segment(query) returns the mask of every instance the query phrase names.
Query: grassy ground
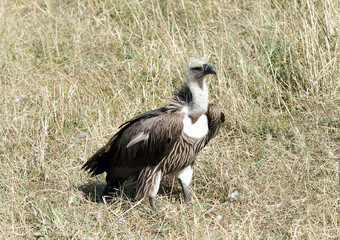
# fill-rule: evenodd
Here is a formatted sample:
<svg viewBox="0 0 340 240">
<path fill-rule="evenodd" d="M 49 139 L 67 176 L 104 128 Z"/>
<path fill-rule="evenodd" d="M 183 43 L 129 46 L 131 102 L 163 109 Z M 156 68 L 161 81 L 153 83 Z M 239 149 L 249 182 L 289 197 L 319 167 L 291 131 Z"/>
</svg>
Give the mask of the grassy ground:
<svg viewBox="0 0 340 240">
<path fill-rule="evenodd" d="M 305 0 L 297 1 L 266 0 L 240 1 L 155 1 L 119 0 L 115 1 L 37 0 L 1 0 L 0 5 L 0 175 L 0 239 L 231 239 L 340 239 L 340 205 L 339 167 L 340 145 L 339 41 L 340 9 L 339 2 L 334 0 L 316 1 Z M 183 81 L 184 64 L 192 57 L 205 58 L 218 72 L 218 78 L 209 77 L 210 101 L 222 104 L 226 117 L 226 122 L 217 138 L 198 155 L 191 191 L 193 202 L 187 206 L 181 204 L 182 198 L 177 184 L 171 192 L 171 183 L 164 181 L 157 199 L 160 211 L 152 212 L 147 202 L 138 203 L 128 196 L 122 196 L 113 204 L 100 203 L 97 197 L 103 188 L 104 176 L 93 179 L 79 169 L 86 159 L 108 140 L 120 124 L 139 113 L 162 106 Z"/>
</svg>

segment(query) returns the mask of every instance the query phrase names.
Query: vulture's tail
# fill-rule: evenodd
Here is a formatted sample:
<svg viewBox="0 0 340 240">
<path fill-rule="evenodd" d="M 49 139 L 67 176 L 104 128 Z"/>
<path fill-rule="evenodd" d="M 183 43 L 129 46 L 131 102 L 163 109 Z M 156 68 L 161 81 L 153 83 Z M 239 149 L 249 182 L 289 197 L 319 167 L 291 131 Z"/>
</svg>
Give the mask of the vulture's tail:
<svg viewBox="0 0 340 240">
<path fill-rule="evenodd" d="M 104 173 L 108 166 L 106 165 L 110 162 L 108 160 L 109 156 L 109 155 L 105 150 L 106 145 L 100 149 L 92 156 L 88 159 L 88 160 L 82 167 L 83 170 L 84 168 L 84 171 L 89 171 L 92 177 L 93 176 L 103 173 Z"/>
</svg>

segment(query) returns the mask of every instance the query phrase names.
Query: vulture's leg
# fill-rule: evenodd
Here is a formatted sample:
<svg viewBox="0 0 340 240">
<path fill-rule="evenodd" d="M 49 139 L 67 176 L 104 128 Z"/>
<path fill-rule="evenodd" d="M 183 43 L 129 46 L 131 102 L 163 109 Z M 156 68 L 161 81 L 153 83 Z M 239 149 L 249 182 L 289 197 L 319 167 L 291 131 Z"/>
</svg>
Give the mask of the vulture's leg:
<svg viewBox="0 0 340 240">
<path fill-rule="evenodd" d="M 112 179 L 107 179 L 107 184 L 103 192 L 101 197 L 103 197 L 107 195 L 111 192 L 115 191 L 117 189 L 121 186 L 123 181 L 121 180 L 123 179 L 117 178 L 110 178 Z"/>
<path fill-rule="evenodd" d="M 143 199 L 147 197 L 149 198 L 149 202 L 152 209 L 156 210 L 155 202 L 155 198 L 157 194 L 159 189 L 162 176 L 162 171 L 160 170 L 156 167 L 145 167 L 139 174 L 137 182 L 137 190 L 136 199 Z"/>
<path fill-rule="evenodd" d="M 185 203 L 189 203 L 191 201 L 188 189 L 189 185 L 190 185 L 193 173 L 193 169 L 192 169 L 191 165 L 190 165 L 185 168 L 181 170 L 176 173 L 176 177 L 179 179 L 182 189 L 184 197 L 184 201 Z"/>
<path fill-rule="evenodd" d="M 157 209 L 155 205 L 155 197 L 149 197 L 149 202 L 152 209 L 152 210 L 156 211 Z"/>
<path fill-rule="evenodd" d="M 184 202 L 187 203 L 189 203 L 191 200 L 188 190 L 188 186 L 184 183 L 183 182 L 182 180 L 178 181 L 180 182 L 182 189 L 184 198 Z"/>
<path fill-rule="evenodd" d="M 149 192 L 149 200 L 151 208 L 155 211 L 157 210 L 156 206 L 155 205 L 155 198 L 157 194 L 159 189 L 162 176 L 162 171 L 158 170 L 153 176 L 152 179 L 152 183 L 151 188 Z"/>
</svg>

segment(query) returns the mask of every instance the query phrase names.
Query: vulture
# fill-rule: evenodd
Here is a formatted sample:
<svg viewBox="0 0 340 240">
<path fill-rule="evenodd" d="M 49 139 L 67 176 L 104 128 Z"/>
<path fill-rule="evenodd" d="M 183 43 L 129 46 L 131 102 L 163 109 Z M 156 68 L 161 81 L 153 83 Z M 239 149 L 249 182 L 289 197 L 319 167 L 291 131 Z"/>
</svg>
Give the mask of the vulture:
<svg viewBox="0 0 340 240">
<path fill-rule="evenodd" d="M 169 100 L 166 106 L 143 113 L 122 124 L 119 131 L 83 165 L 82 169 L 89 172 L 94 176 L 106 172 L 106 180 L 107 184 L 102 195 L 103 198 L 114 189 L 118 188 L 123 184 L 133 184 L 136 188 L 136 199 L 143 199 L 148 198 L 151 208 L 156 211 L 155 198 L 159 189 L 162 177 L 167 175 L 174 176 L 178 179 L 182 189 L 185 203 L 191 202 L 188 187 L 191 183 L 196 156 L 218 132 L 225 118 L 219 105 L 208 102 L 208 88 L 205 81 L 206 76 L 212 74 L 216 75 L 214 68 L 201 59 L 191 59 L 185 66 L 185 83 Z"/>
</svg>

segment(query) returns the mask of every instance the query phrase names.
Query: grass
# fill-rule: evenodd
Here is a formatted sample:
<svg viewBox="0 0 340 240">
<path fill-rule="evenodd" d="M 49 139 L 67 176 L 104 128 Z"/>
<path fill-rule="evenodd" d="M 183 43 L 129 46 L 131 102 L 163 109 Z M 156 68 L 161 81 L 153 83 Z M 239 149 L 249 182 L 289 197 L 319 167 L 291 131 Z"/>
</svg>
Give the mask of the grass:
<svg viewBox="0 0 340 240">
<path fill-rule="evenodd" d="M 0 2 L 0 164 L 0 202 L 0 239 L 287 239 L 340 239 L 339 218 L 340 95 L 339 90 L 339 2 L 334 0 L 316 1 L 257 1 L 127 1 L 18 0 Z M 103 188 L 104 176 L 91 178 L 79 169 L 88 157 L 108 140 L 120 124 L 139 113 L 162 106 L 183 81 L 184 64 L 192 57 L 205 58 L 218 71 L 218 78 L 209 77 L 210 100 L 221 104 L 226 115 L 226 121 L 217 138 L 199 154 L 191 188 L 192 204 L 184 207 L 177 184 L 171 192 L 171 183 L 164 181 L 157 200 L 160 211 L 152 212 L 147 201 L 140 203 L 123 195 L 111 204 L 98 202 L 98 196 Z"/>
</svg>

